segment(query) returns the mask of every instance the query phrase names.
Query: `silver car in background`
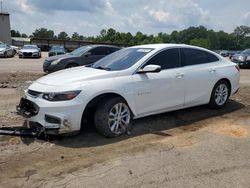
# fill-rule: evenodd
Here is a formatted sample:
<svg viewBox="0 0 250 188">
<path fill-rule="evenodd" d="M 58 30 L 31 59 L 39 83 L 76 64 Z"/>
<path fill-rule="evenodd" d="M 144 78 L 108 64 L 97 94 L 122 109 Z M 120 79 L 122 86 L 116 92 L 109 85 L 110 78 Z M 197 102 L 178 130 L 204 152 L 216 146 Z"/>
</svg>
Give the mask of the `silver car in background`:
<svg viewBox="0 0 250 188">
<path fill-rule="evenodd" d="M 32 58 L 41 58 L 41 52 L 40 47 L 39 49 L 37 45 L 24 45 L 22 49 L 20 50 L 19 51 L 19 58 L 31 57 Z"/>
<path fill-rule="evenodd" d="M 0 57 L 5 57 L 5 58 L 9 57 L 13 57 L 15 55 L 14 51 L 9 45 L 2 43 L 0 43 Z"/>
</svg>

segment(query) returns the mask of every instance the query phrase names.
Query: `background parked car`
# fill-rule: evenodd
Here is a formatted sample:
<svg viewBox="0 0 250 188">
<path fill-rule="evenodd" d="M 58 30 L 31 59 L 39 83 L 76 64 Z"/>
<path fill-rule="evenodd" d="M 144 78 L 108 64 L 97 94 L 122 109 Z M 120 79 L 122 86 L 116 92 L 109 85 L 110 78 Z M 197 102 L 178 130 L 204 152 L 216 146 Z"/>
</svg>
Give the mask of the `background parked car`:
<svg viewBox="0 0 250 188">
<path fill-rule="evenodd" d="M 14 51 L 9 45 L 2 43 L 0 45 L 0 57 L 5 57 L 5 58 L 9 57 L 13 57 L 15 54 L 14 55 Z"/>
<path fill-rule="evenodd" d="M 222 52 L 221 50 L 219 54 L 224 57 L 228 57 L 229 55 L 229 51 L 225 50 L 222 50 Z"/>
<path fill-rule="evenodd" d="M 49 57 L 57 55 L 61 55 L 66 54 L 66 49 L 62 46 L 52 46 L 52 47 L 49 52 L 48 55 Z"/>
<path fill-rule="evenodd" d="M 89 46 L 84 46 L 77 49 L 67 54 L 50 57 L 45 60 L 43 67 L 44 72 L 50 73 L 53 72 L 68 68 L 76 67 L 78 66 L 91 64 L 112 53 L 120 49 L 119 47 L 108 45 L 87 45 Z"/>
<path fill-rule="evenodd" d="M 19 58 L 32 57 L 41 58 L 41 52 L 40 47 L 39 49 L 37 45 L 24 45 L 22 49 L 20 50 L 19 51 Z"/>
<path fill-rule="evenodd" d="M 250 49 L 247 49 L 238 54 L 236 54 L 232 57 L 232 61 L 238 64 L 240 68 L 250 68 Z"/>
<path fill-rule="evenodd" d="M 14 54 L 18 54 L 19 52 L 19 50 L 20 48 L 16 46 L 11 45 L 10 47 L 13 49 L 14 53 Z"/>
</svg>

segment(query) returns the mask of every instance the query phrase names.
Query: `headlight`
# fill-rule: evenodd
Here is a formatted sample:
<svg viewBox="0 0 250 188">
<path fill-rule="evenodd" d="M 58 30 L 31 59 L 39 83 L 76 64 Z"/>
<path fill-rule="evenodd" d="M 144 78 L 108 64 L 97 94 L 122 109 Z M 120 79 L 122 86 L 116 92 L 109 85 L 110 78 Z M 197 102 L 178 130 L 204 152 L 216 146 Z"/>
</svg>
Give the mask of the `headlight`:
<svg viewBox="0 0 250 188">
<path fill-rule="evenodd" d="M 50 64 L 52 65 L 55 65 L 59 63 L 61 60 L 62 59 L 58 59 L 54 61 Z"/>
<path fill-rule="evenodd" d="M 240 56 L 239 59 L 239 60 L 244 61 L 245 61 L 245 57 L 244 56 Z"/>
<path fill-rule="evenodd" d="M 75 90 L 77 91 L 71 91 L 56 93 L 45 93 L 42 95 L 43 99 L 50 101 L 65 101 L 74 99 L 81 91 L 79 90 Z"/>
</svg>

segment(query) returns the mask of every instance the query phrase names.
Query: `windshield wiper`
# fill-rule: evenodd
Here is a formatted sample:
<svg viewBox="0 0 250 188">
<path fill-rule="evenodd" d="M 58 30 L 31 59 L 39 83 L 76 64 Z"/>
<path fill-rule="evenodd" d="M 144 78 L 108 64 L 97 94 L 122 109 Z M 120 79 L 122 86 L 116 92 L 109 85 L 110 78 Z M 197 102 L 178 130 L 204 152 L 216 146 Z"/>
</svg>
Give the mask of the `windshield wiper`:
<svg viewBox="0 0 250 188">
<path fill-rule="evenodd" d="M 106 67 L 99 66 L 95 67 L 92 66 L 92 68 L 104 70 L 108 70 L 106 71 L 112 70 L 110 68 Z"/>
</svg>

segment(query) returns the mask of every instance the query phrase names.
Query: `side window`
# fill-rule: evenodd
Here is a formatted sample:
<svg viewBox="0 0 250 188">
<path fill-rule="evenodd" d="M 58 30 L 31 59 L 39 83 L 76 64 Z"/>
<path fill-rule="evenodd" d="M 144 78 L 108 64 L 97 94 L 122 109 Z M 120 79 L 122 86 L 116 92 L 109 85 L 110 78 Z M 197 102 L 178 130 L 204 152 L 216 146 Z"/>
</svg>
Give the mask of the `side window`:
<svg viewBox="0 0 250 188">
<path fill-rule="evenodd" d="M 175 48 L 177 49 L 171 49 L 165 50 L 159 53 L 153 57 L 148 61 L 144 67 L 147 65 L 151 64 L 156 65 L 160 65 L 162 69 L 162 70 L 167 69 L 176 68 L 181 66 L 180 63 L 180 56 L 179 49 Z"/>
<path fill-rule="evenodd" d="M 215 56 L 212 54 L 201 50 L 188 48 L 184 48 L 186 49 L 182 49 L 184 57 L 183 58 L 183 62 L 185 66 L 192 65 L 196 65 L 208 63 L 218 61 L 219 59 Z"/>
<path fill-rule="evenodd" d="M 105 47 L 97 47 L 95 48 L 91 50 L 90 49 L 91 55 L 106 55 L 107 53 L 107 48 Z"/>
<path fill-rule="evenodd" d="M 113 48 L 111 47 L 107 49 L 107 54 L 110 54 L 121 49 L 117 48 Z"/>
</svg>

